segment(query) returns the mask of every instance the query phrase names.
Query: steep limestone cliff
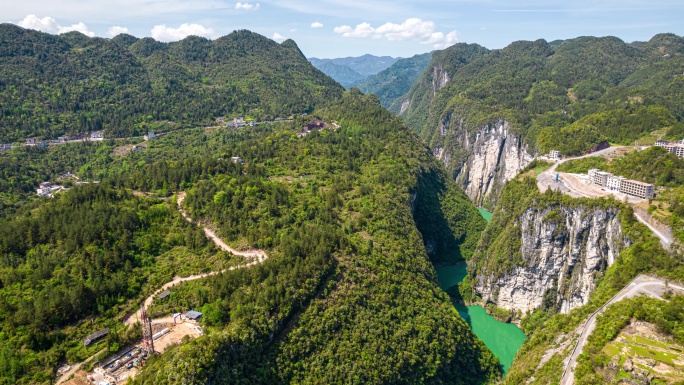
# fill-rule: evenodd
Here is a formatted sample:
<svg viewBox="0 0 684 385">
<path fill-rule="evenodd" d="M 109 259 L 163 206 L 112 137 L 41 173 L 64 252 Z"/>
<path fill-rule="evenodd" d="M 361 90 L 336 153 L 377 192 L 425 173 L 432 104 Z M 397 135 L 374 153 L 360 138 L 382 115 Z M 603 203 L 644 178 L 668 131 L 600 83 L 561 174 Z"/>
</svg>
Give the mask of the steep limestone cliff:
<svg viewBox="0 0 684 385">
<path fill-rule="evenodd" d="M 493 207 L 501 187 L 508 181 L 513 178 L 533 160 L 533 156 L 527 153 L 527 147 L 518 135 L 511 132 L 511 124 L 502 118 L 491 124 L 486 124 L 473 130 L 474 134 L 464 123 L 464 118 L 458 119 L 454 125 L 450 124 L 453 116 L 449 115 L 442 122 L 440 126 L 440 140 L 433 140 L 433 152 L 444 164 L 475 204 L 489 208 Z"/>
<path fill-rule="evenodd" d="M 580 204 L 554 204 L 541 209 L 534 206 L 529 207 L 508 226 L 509 231 L 502 232 L 494 242 L 502 241 L 501 236 L 508 237 L 507 241 L 512 252 L 507 266 L 483 269 L 474 281 L 474 291 L 485 303 L 490 302 L 501 308 L 525 313 L 540 307 L 551 308 L 564 314 L 587 303 L 597 284 L 597 280 L 616 259 L 621 250 L 632 243 L 624 234 L 619 223 L 617 207 L 605 207 Z"/>
</svg>

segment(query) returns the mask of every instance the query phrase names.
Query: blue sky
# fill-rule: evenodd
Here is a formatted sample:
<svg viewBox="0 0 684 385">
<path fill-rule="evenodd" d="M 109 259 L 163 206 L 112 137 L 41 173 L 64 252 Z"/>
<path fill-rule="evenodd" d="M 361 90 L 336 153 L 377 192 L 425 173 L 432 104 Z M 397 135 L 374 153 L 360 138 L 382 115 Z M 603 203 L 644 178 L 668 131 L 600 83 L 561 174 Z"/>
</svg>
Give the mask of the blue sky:
<svg viewBox="0 0 684 385">
<path fill-rule="evenodd" d="M 290 0 L 229 1 L 215 0 L 25 0 L 11 2 L 4 0 L 2 20 L 52 33 L 78 30 L 92 36 L 108 37 L 123 31 L 139 37 L 151 36 L 164 41 L 174 41 L 191 34 L 217 38 L 238 29 L 249 29 L 279 41 L 288 38 L 294 39 L 307 56 L 325 58 L 361 55 L 367 53 L 405 57 L 445 47 L 456 42 L 478 43 L 489 48 L 501 48 L 513 41 L 543 38 L 549 41 L 584 36 L 617 36 L 626 41 L 647 40 L 657 33 L 668 32 L 684 35 L 684 2 L 680 0 L 577 0 L 573 1 L 541 0 L 506 1 L 502 0 L 429 0 L 423 1 L 391 0 L 322 0 L 318 1 Z"/>
</svg>

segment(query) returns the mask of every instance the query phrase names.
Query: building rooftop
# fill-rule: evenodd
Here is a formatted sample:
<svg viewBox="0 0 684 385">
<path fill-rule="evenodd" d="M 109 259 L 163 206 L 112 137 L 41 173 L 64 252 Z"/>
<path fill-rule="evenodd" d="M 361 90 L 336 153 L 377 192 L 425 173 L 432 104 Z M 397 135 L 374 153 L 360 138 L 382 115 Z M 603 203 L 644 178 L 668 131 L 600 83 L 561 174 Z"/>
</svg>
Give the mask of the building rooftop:
<svg viewBox="0 0 684 385">
<path fill-rule="evenodd" d="M 201 312 L 193 311 L 195 310 L 190 310 L 184 314 L 184 317 L 188 318 L 192 320 L 198 320 L 200 317 L 201 319 L 202 314 Z"/>
<path fill-rule="evenodd" d="M 639 181 L 631 180 L 625 180 L 625 182 L 627 182 L 641 186 L 646 187 L 653 187 L 653 185 L 651 184 Z"/>
<path fill-rule="evenodd" d="M 100 338 L 101 338 L 109 333 L 109 329 L 105 327 L 105 329 L 100 330 L 89 335 L 83 340 L 83 345 L 86 346 L 90 345 L 91 343 Z"/>
<path fill-rule="evenodd" d="M 170 295 L 170 291 L 168 290 L 163 291 L 163 292 L 156 296 L 157 299 L 163 299 L 169 296 Z"/>
</svg>

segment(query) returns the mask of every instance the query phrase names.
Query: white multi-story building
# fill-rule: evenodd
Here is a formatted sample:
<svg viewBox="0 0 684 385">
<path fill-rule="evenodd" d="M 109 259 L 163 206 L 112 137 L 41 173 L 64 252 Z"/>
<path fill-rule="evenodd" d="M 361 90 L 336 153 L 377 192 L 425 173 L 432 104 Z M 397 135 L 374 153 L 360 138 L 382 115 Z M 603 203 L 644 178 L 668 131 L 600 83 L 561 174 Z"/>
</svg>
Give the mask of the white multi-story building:
<svg viewBox="0 0 684 385">
<path fill-rule="evenodd" d="M 608 186 L 607 185 L 608 179 L 612 174 L 606 172 L 598 171 L 594 174 L 594 184 L 604 187 Z"/>
<path fill-rule="evenodd" d="M 620 191 L 626 194 L 635 196 L 644 199 L 652 199 L 655 195 L 655 190 L 654 185 L 638 181 L 623 179 L 621 182 Z"/>
<path fill-rule="evenodd" d="M 621 176 L 617 176 L 607 172 L 603 172 L 598 169 L 592 169 L 588 171 L 588 182 L 596 185 L 604 187 L 611 191 L 615 191 L 645 199 L 652 199 L 655 195 L 655 189 L 654 185 L 638 181 L 629 180 Z"/>
<path fill-rule="evenodd" d="M 671 144 L 669 145 L 664 147 L 666 150 L 680 158 L 684 158 L 684 145 L 680 144 Z"/>
<path fill-rule="evenodd" d="M 606 188 L 612 191 L 615 191 L 620 192 L 621 190 L 621 186 L 622 180 L 627 179 L 621 176 L 611 175 L 607 178 Z"/>
</svg>

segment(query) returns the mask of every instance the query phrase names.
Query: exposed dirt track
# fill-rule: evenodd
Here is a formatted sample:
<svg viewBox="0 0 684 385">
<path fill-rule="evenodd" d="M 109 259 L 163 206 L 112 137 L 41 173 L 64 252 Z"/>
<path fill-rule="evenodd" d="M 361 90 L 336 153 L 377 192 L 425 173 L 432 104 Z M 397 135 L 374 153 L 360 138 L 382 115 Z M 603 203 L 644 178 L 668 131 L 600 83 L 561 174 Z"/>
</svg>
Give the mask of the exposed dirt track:
<svg viewBox="0 0 684 385">
<path fill-rule="evenodd" d="M 243 257 L 252 261 L 246 264 L 232 267 L 227 270 L 248 268 L 261 263 L 268 259 L 268 255 L 262 250 L 254 249 L 255 250 L 239 251 L 234 249 L 228 245 L 215 234 L 215 232 L 207 227 L 203 227 L 206 236 L 215 243 L 218 247 L 235 255 Z M 161 292 L 181 283 L 200 279 L 218 274 L 224 271 L 212 272 L 184 277 L 180 277 L 176 276 L 172 281 L 166 283 L 145 299 L 144 303 L 145 307 L 150 307 L 154 300 L 155 296 Z M 182 208 L 181 204 L 186 195 L 184 191 L 178 194 L 177 206 L 180 213 L 189 223 L 194 223 L 192 220 Z M 139 321 L 141 316 L 141 309 L 135 313 L 127 317 L 123 322 L 127 325 L 132 325 Z"/>
</svg>

